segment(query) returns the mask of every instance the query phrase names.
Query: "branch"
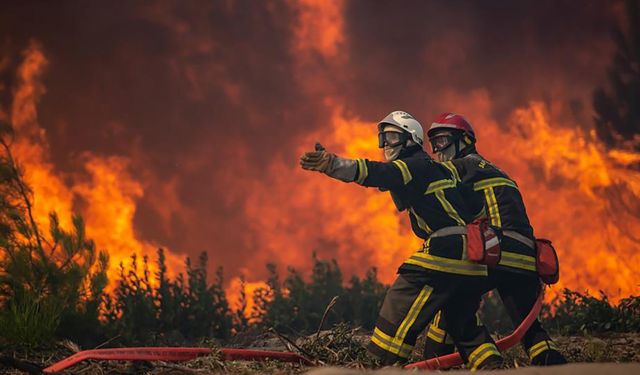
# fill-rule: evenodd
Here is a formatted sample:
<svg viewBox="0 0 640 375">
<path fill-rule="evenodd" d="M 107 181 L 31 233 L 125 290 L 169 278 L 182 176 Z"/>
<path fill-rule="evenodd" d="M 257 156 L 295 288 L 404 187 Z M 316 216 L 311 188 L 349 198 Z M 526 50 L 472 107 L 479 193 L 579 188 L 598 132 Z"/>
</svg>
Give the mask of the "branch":
<svg viewBox="0 0 640 375">
<path fill-rule="evenodd" d="M 31 226 L 33 230 L 36 237 L 37 247 L 42 257 L 45 258 L 46 256 L 43 249 L 41 241 L 41 237 L 39 232 L 38 227 L 33 216 L 32 208 L 32 204 L 29 197 L 28 192 L 28 187 L 24 183 L 20 177 L 15 160 L 13 157 L 11 150 L 9 146 L 1 136 L 0 138 L 0 142 L 4 148 L 8 158 L 13 175 L 14 173 L 15 180 L 19 189 L 19 192 L 23 199 L 27 210 Z"/>
<path fill-rule="evenodd" d="M 306 357 L 310 359 L 314 358 L 316 357 L 312 355 L 307 352 L 290 339 L 276 331 L 272 326 L 269 330 L 270 331 L 276 335 L 280 339 L 285 341 L 291 345 L 301 353 L 305 355 Z"/>
<path fill-rule="evenodd" d="M 316 334 L 315 340 L 316 342 L 319 338 L 320 333 L 325 320 L 328 314 L 331 309 L 336 303 L 338 299 L 338 296 L 334 296 L 327 306 L 324 312 Z"/>
</svg>

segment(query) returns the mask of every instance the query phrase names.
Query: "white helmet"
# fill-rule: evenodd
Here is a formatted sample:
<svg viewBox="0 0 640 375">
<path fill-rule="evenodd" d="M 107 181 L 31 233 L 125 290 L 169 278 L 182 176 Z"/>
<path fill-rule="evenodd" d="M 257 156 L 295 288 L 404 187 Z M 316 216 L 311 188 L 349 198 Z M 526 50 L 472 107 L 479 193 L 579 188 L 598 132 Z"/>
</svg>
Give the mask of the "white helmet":
<svg viewBox="0 0 640 375">
<path fill-rule="evenodd" d="M 413 141 L 419 145 L 423 146 L 424 135 L 422 126 L 413 116 L 406 112 L 402 111 L 393 111 L 378 123 L 378 133 L 381 133 L 385 125 L 391 125 L 396 126 L 410 134 Z"/>
</svg>

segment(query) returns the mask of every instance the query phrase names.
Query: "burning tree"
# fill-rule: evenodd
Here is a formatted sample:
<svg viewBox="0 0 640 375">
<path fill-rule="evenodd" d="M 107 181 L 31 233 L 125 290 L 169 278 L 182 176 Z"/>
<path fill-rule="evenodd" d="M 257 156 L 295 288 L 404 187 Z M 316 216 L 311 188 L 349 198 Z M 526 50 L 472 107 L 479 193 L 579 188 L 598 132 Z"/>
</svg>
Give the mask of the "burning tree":
<svg viewBox="0 0 640 375">
<path fill-rule="evenodd" d="M 83 219 L 79 216 L 72 217 L 72 228 L 63 229 L 55 212 L 50 213 L 48 231 L 43 230 L 41 223 L 36 221 L 33 211 L 33 193 L 24 178 L 23 172 L 13 155 L 11 147 L 14 139 L 14 133 L 11 125 L 3 122 L 0 126 L 0 144 L 1 148 L 0 163 L 0 329 L 8 340 L 22 344 L 33 345 L 51 339 L 60 325 L 77 326 L 79 316 L 89 319 L 90 325 L 97 324 L 99 305 L 103 290 L 107 283 L 106 271 L 108 263 L 107 253 L 96 251 L 94 242 L 86 237 Z"/>
<path fill-rule="evenodd" d="M 628 19 L 628 26 L 626 32 L 621 28 L 616 29 L 614 34 L 617 50 L 613 59 L 613 63 L 608 72 L 610 88 L 610 93 L 602 88 L 596 89 L 593 95 L 593 104 L 596 114 L 595 120 L 597 134 L 608 146 L 624 146 L 640 150 L 640 101 L 640 2 L 636 0 L 627 0 L 626 5 L 626 12 Z"/>
</svg>

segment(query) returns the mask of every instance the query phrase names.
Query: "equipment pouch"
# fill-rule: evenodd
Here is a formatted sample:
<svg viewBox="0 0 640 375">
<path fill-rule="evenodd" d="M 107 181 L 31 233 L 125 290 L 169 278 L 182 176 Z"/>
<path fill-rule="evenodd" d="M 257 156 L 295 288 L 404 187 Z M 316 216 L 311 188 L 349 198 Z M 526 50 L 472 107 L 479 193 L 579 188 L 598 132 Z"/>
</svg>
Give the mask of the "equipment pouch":
<svg viewBox="0 0 640 375">
<path fill-rule="evenodd" d="M 467 253 L 468 259 L 474 262 L 487 265 L 491 268 L 495 267 L 499 262 L 501 258 L 501 253 L 498 235 L 494 229 L 489 224 L 487 219 L 483 218 L 475 221 L 467 225 Z"/>
<path fill-rule="evenodd" d="M 557 253 L 550 240 L 544 239 L 536 239 L 536 266 L 539 277 L 546 284 L 551 285 L 557 283 L 559 279 L 559 262 Z"/>
</svg>

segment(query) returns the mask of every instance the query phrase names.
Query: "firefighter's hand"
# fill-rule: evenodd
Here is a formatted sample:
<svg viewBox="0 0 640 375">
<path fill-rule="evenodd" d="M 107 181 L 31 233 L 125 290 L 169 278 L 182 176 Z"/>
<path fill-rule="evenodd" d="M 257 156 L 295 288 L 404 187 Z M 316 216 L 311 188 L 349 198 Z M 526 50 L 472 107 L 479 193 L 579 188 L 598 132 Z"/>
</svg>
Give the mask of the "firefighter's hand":
<svg viewBox="0 0 640 375">
<path fill-rule="evenodd" d="M 333 178 L 346 182 L 354 182 L 357 171 L 356 161 L 354 160 L 342 158 L 332 153 L 328 153 L 320 143 L 316 143 L 315 147 L 315 151 L 307 152 L 301 156 L 300 163 L 303 169 L 308 170 L 321 172 Z"/>
<path fill-rule="evenodd" d="M 316 143 L 316 151 L 307 152 L 302 155 L 300 159 L 300 164 L 303 169 L 325 173 L 328 171 L 332 163 L 336 156 L 334 154 L 326 152 L 322 146 Z"/>
</svg>

